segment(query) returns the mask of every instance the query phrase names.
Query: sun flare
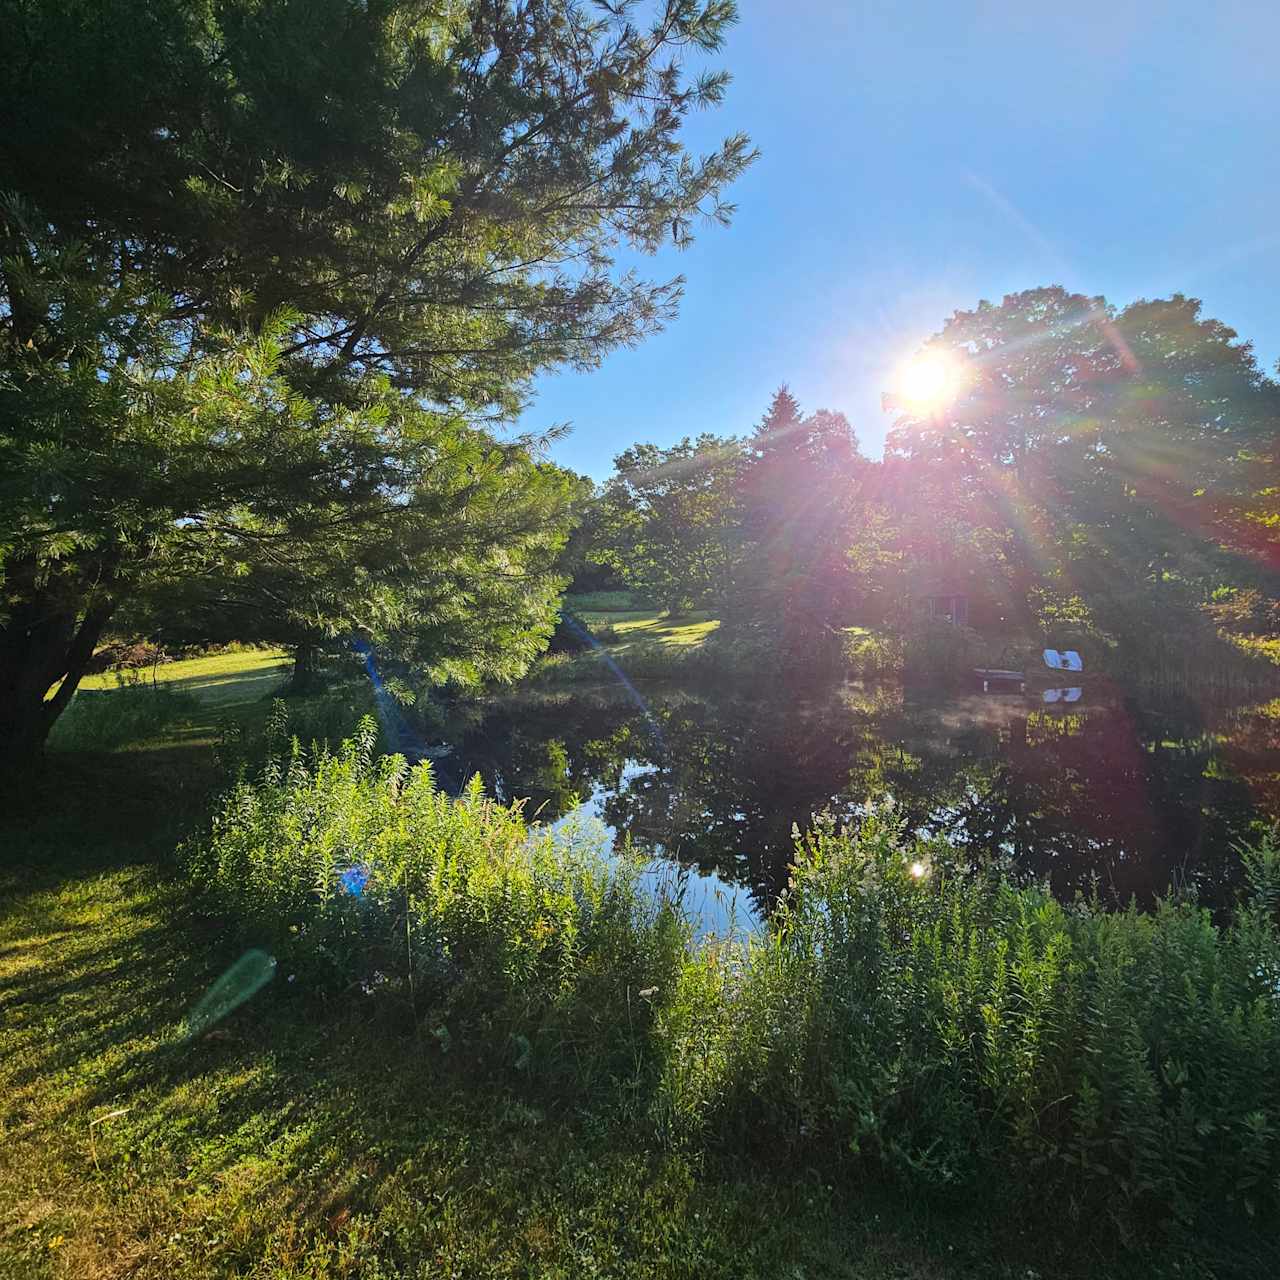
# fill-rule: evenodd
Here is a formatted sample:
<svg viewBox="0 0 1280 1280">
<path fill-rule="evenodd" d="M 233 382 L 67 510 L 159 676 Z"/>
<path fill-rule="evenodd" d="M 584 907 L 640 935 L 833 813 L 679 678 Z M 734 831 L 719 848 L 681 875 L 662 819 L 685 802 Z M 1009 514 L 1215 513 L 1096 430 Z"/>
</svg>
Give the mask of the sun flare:
<svg viewBox="0 0 1280 1280">
<path fill-rule="evenodd" d="M 952 402 L 963 388 L 965 380 L 964 371 L 960 363 L 953 357 L 941 352 L 926 352 L 905 363 L 898 371 L 895 398 L 901 407 L 912 413 L 921 414 L 935 414 Z"/>
</svg>

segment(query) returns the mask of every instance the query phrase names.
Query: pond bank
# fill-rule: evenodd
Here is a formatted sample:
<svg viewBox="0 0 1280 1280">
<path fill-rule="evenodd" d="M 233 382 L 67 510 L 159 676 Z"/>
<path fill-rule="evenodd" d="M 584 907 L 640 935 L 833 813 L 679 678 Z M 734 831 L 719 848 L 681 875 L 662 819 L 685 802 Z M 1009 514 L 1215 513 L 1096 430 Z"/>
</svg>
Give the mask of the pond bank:
<svg viewBox="0 0 1280 1280">
<path fill-rule="evenodd" d="M 1216 1229 L 1134 1254 L 1082 1254 L 1070 1239 L 1057 1243 L 1029 1218 L 1011 1229 L 1008 1202 L 965 1202 L 818 1166 L 802 1142 L 766 1140 L 758 1115 L 726 1144 L 696 1140 L 707 1111 L 661 1135 L 625 1117 L 608 1093 L 572 1091 L 543 1071 L 545 1046 L 528 1036 L 534 1055 L 521 1067 L 519 1043 L 476 1039 L 463 1022 L 406 1017 L 403 1004 L 356 991 L 320 999 L 280 970 L 276 980 L 200 1041 L 182 1043 L 183 1020 L 243 949 L 198 914 L 183 886 L 151 862 L 165 859 L 183 822 L 200 823 L 207 764 L 183 774 L 179 758 L 204 760 L 211 747 L 184 738 L 188 745 L 93 759 L 68 756 L 52 802 L 0 832 L 17 856 L 0 887 L 0 1076 L 4 1085 L 0 1177 L 0 1261 L 25 1278 L 110 1270 L 126 1261 L 143 1277 L 305 1272 L 320 1277 L 398 1273 L 424 1263 L 466 1274 L 776 1276 L 791 1272 L 861 1279 L 1042 1276 L 1260 1276 L 1269 1274 L 1266 1248 Z M 687 1033 L 735 1031 L 739 1023 L 714 1020 Z"/>
<path fill-rule="evenodd" d="M 240 952 L 194 910 L 189 892 L 164 866 L 173 831 L 155 787 L 170 795 L 179 778 L 131 752 L 108 780 L 119 823 L 102 823 L 102 795 L 75 759 L 60 813 L 0 820 L 7 856 L 0 873 L 0 1273 L 35 1280 L 127 1273 L 145 1280 L 274 1275 L 330 1280 L 415 1274 L 576 1279 L 581 1276 L 763 1280 L 800 1275 L 831 1280 L 1026 1280 L 1085 1280 L 1102 1270 L 1119 1279 L 1265 1276 L 1267 1263 L 1240 1241 L 1198 1240 L 1172 1251 L 1110 1254 L 1054 1243 L 1002 1214 L 949 1211 L 898 1191 L 834 1179 L 804 1165 L 652 1144 L 643 1134 L 534 1086 L 522 1073 L 478 1074 L 462 1040 L 445 1053 L 431 1030 L 363 1002 L 317 1002 L 279 976 L 201 1041 L 181 1041 L 182 1021 Z"/>
</svg>

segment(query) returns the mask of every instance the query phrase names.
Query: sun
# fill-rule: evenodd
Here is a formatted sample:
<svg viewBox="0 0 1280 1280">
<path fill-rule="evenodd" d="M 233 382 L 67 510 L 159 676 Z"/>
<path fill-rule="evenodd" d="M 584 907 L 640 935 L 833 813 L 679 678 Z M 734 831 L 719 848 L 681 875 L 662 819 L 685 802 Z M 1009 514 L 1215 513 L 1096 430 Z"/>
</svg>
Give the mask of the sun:
<svg viewBox="0 0 1280 1280">
<path fill-rule="evenodd" d="M 964 368 L 955 357 L 939 351 L 924 352 L 902 365 L 898 371 L 893 399 L 899 407 L 911 413 L 923 416 L 940 412 L 958 396 L 965 384 Z"/>
</svg>

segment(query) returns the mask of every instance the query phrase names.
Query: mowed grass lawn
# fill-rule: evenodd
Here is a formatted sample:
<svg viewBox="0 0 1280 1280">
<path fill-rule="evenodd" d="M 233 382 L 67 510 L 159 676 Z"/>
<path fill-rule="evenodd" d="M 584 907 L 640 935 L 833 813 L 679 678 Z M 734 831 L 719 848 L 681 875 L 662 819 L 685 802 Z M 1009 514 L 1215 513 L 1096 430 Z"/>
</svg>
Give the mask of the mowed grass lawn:
<svg viewBox="0 0 1280 1280">
<path fill-rule="evenodd" d="M 280 650 L 244 650 L 205 657 L 193 658 L 122 673 L 110 672 L 86 678 L 51 733 L 47 748 L 54 757 L 77 752 L 103 753 L 119 748 L 152 754 L 211 747 L 232 721 L 246 725 L 264 720 L 272 696 L 283 690 L 291 669 L 288 657 Z M 185 757 L 189 764 L 200 761 L 199 754 Z"/>
<path fill-rule="evenodd" d="M 244 650 L 205 657 L 191 658 L 139 669 L 129 675 L 113 672 L 84 677 L 79 688 L 92 691 L 116 689 L 131 677 L 148 684 L 154 681 L 178 691 L 189 692 L 210 705 L 232 705 L 257 699 L 277 688 L 288 674 L 290 661 L 284 650 Z"/>
<path fill-rule="evenodd" d="M 595 632 L 605 632 L 607 641 L 615 646 L 624 646 L 635 641 L 655 642 L 660 644 L 678 646 L 694 645 L 703 642 L 719 625 L 719 621 L 703 611 L 674 616 L 650 611 L 585 611 L 577 615 Z"/>
</svg>

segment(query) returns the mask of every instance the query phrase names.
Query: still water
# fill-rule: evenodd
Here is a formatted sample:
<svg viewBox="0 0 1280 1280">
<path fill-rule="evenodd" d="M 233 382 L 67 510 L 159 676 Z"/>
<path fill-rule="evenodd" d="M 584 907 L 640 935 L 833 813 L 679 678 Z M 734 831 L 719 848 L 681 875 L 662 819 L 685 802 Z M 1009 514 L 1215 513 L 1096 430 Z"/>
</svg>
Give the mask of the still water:
<svg viewBox="0 0 1280 1280">
<path fill-rule="evenodd" d="M 478 772 L 502 798 L 528 797 L 527 812 L 542 821 L 595 821 L 650 860 L 650 874 L 683 891 L 691 911 L 717 929 L 731 918 L 748 925 L 764 915 L 787 879 L 794 831 L 823 809 L 849 819 L 866 800 L 891 795 L 911 828 L 944 835 L 978 860 L 1003 854 L 1028 876 L 1047 879 L 1059 895 L 1094 889 L 1110 902 L 1148 901 L 1172 884 L 1193 888 L 1212 906 L 1229 904 L 1241 877 L 1236 845 L 1280 815 L 1280 701 L 1231 704 L 1188 693 L 1141 694 L 1095 679 L 1081 686 L 1014 693 L 943 693 L 888 684 L 846 685 L 817 692 L 739 684 L 722 688 L 684 685 L 574 687 L 516 695 L 456 709 L 445 730 L 450 771 Z"/>
</svg>

